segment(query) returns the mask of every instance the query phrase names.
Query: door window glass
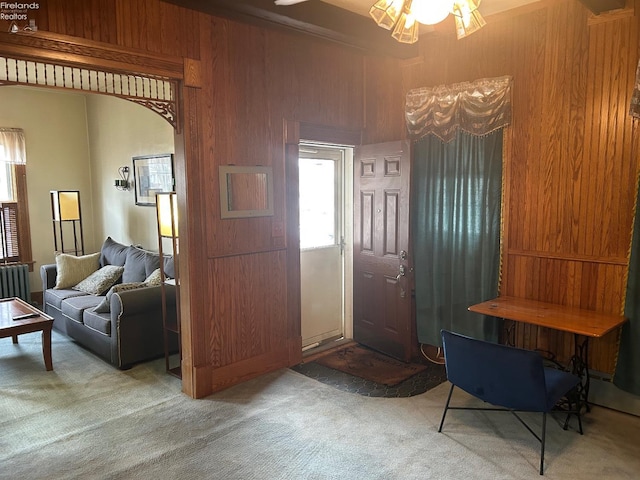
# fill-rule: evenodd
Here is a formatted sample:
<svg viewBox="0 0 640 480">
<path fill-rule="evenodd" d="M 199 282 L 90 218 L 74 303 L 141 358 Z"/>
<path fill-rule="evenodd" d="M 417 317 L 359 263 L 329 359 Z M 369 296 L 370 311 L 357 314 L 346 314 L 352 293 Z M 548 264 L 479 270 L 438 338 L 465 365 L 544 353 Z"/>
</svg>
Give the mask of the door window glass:
<svg viewBox="0 0 640 480">
<path fill-rule="evenodd" d="M 336 245 L 336 227 L 335 204 L 336 197 L 335 186 L 335 162 L 331 160 L 300 158 L 299 162 L 300 222 L 300 248 L 315 248 Z"/>
</svg>

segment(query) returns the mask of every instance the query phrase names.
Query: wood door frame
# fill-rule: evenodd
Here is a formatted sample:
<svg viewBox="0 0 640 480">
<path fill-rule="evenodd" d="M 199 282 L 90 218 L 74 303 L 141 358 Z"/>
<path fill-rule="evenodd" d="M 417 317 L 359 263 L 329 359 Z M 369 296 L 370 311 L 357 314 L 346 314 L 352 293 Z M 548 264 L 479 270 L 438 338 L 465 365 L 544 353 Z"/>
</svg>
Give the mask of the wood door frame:
<svg viewBox="0 0 640 480">
<path fill-rule="evenodd" d="M 287 306 L 289 322 L 289 336 L 297 340 L 290 343 L 289 364 L 294 365 L 302 361 L 301 306 L 300 242 L 299 233 L 299 187 L 298 146 L 301 140 L 339 145 L 348 145 L 359 146 L 362 142 L 363 133 L 362 129 L 349 129 L 284 119 L 285 168 L 286 182 L 286 231 L 287 247 L 286 251 L 287 261 Z"/>
<path fill-rule="evenodd" d="M 195 195 L 190 195 L 187 186 L 187 170 L 197 170 L 201 140 L 201 134 L 196 120 L 199 91 L 202 85 L 199 60 L 157 54 L 69 36 L 44 32 L 10 34 L 6 32 L 0 32 L 0 54 L 26 60 L 66 66 L 135 75 L 147 75 L 165 77 L 178 83 L 176 102 L 179 122 L 184 128 L 177 128 L 174 136 L 175 148 L 175 167 L 176 189 L 179 193 L 178 202 L 181 238 L 181 275 L 180 284 L 182 300 L 179 313 L 181 322 L 183 361 L 182 391 L 191 397 L 198 398 L 209 388 L 210 368 L 206 366 L 206 346 L 196 340 L 205 336 L 198 333 L 204 330 L 203 315 L 191 314 L 192 310 L 201 310 L 202 306 L 196 302 L 198 298 L 203 298 L 201 290 L 205 279 L 191 278 L 195 274 L 204 275 L 198 266 L 205 263 L 198 247 L 190 245 L 195 241 L 189 230 L 187 211 L 195 218 L 200 218 L 205 202 Z"/>
</svg>

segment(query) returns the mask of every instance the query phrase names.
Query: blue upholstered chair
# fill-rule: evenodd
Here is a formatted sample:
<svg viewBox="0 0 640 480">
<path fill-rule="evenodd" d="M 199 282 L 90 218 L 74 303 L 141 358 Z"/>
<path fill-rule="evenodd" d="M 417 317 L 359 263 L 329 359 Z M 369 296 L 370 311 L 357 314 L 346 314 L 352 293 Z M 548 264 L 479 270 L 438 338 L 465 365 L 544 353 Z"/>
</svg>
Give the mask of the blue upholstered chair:
<svg viewBox="0 0 640 480">
<path fill-rule="evenodd" d="M 442 334 L 447 376 L 452 385 L 448 396 L 438 431 L 441 432 L 448 409 L 488 410 L 511 411 L 516 417 L 541 443 L 540 475 L 543 474 L 546 426 L 546 414 L 552 410 L 562 398 L 568 400 L 569 408 L 562 411 L 568 415 L 575 414 L 578 418 L 580 435 L 583 433 L 580 412 L 581 406 L 574 389 L 580 381 L 579 377 L 568 372 L 544 366 L 542 357 L 536 352 L 478 340 L 448 331 L 442 330 Z M 455 385 L 471 395 L 497 407 L 484 408 L 472 407 L 451 407 L 450 402 Z M 516 412 L 542 412 L 542 431 L 540 437 L 528 426 Z M 567 428 L 568 416 L 563 427 Z"/>
</svg>

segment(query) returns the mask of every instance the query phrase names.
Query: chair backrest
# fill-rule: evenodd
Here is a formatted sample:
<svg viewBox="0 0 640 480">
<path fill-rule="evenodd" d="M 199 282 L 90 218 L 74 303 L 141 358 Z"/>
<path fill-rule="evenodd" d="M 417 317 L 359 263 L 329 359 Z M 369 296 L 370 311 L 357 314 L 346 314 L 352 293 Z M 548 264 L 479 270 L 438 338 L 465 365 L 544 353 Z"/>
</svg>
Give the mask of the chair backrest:
<svg viewBox="0 0 640 480">
<path fill-rule="evenodd" d="M 446 364 L 447 378 L 451 383 L 472 395 L 494 405 L 517 410 L 543 412 L 548 410 L 544 369 L 542 357 L 535 352 L 474 339 L 442 329 L 442 337 Z"/>
</svg>

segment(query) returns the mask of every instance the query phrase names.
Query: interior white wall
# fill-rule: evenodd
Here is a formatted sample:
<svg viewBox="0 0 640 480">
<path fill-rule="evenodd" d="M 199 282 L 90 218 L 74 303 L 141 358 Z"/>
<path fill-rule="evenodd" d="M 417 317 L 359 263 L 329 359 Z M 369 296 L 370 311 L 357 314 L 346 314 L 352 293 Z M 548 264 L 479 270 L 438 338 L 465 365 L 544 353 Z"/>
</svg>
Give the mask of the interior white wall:
<svg viewBox="0 0 640 480">
<path fill-rule="evenodd" d="M 30 276 L 32 291 L 42 290 L 39 272 L 40 265 L 54 263 L 54 244 L 49 191 L 54 190 L 80 190 L 81 203 L 86 252 L 94 251 L 97 246 L 94 242 L 93 201 L 86 120 L 85 98 L 83 94 L 26 87 L 2 86 L 0 90 L 0 127 L 23 128 L 25 133 L 27 158 L 27 185 L 34 266 L 34 271 Z"/>
<path fill-rule="evenodd" d="M 158 250 L 156 214 L 155 208 L 135 205 L 135 197 L 133 188 L 128 191 L 117 190 L 114 185 L 115 178 L 119 178 L 118 168 L 122 166 L 130 166 L 130 181 L 134 179 L 132 157 L 156 154 L 174 153 L 174 131 L 172 126 L 158 115 L 148 109 L 129 101 L 103 95 L 87 95 L 86 104 L 94 205 L 94 242 L 99 246 L 108 235 L 122 243 L 139 245 L 150 250 Z"/>
</svg>

